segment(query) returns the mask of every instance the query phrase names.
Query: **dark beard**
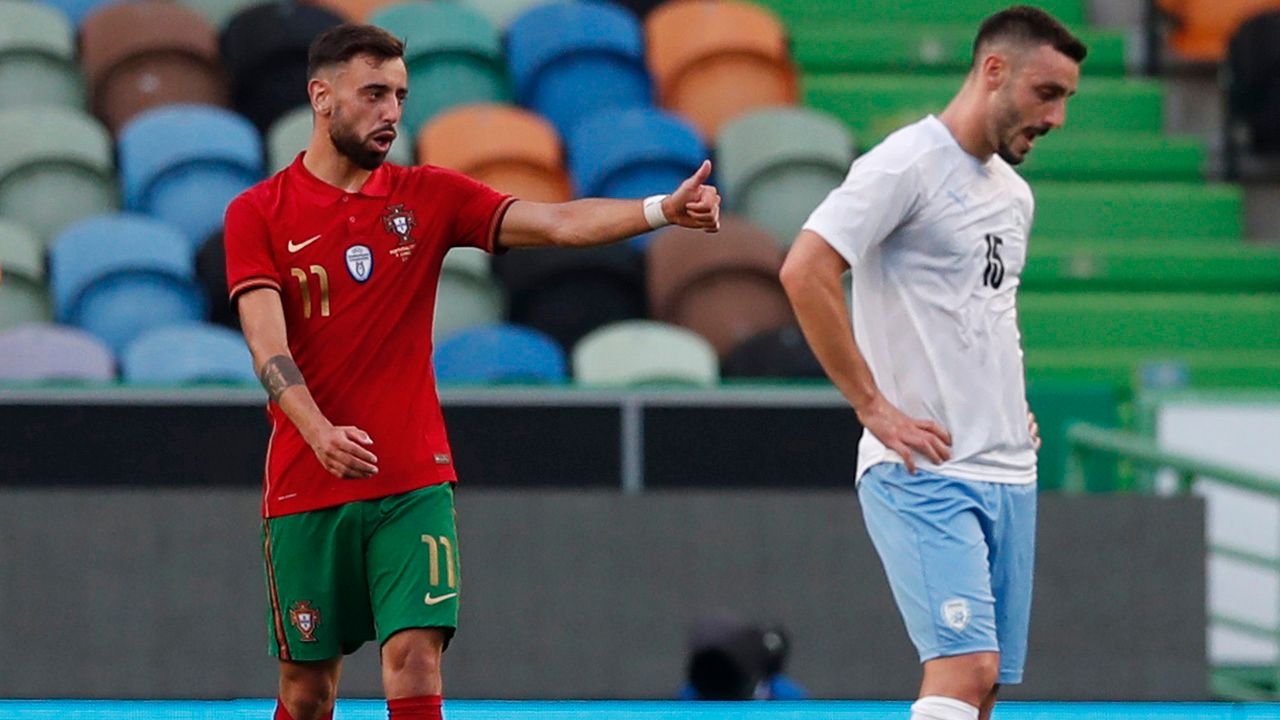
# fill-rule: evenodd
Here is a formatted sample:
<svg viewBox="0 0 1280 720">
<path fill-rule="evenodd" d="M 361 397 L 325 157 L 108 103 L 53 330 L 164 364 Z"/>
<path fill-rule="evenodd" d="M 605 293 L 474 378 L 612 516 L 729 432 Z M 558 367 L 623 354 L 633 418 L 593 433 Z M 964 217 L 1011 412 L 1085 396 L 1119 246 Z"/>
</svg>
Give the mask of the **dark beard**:
<svg viewBox="0 0 1280 720">
<path fill-rule="evenodd" d="M 344 156 L 363 170 L 372 171 L 378 168 L 384 161 L 387 153 L 379 152 L 371 149 L 366 146 L 364 141 L 351 134 L 339 132 L 336 127 L 331 127 L 330 132 L 331 141 L 340 154 Z"/>
</svg>

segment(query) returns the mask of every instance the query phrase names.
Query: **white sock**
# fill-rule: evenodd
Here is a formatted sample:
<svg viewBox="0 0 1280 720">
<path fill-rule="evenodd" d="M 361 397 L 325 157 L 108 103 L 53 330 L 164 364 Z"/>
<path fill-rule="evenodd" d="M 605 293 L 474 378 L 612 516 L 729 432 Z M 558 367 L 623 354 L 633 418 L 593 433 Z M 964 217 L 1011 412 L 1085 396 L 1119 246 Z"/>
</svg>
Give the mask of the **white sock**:
<svg viewBox="0 0 1280 720">
<path fill-rule="evenodd" d="M 976 720 L 979 716 L 979 708 L 956 699 L 936 695 L 923 697 L 916 701 L 911 707 L 911 720 Z"/>
</svg>

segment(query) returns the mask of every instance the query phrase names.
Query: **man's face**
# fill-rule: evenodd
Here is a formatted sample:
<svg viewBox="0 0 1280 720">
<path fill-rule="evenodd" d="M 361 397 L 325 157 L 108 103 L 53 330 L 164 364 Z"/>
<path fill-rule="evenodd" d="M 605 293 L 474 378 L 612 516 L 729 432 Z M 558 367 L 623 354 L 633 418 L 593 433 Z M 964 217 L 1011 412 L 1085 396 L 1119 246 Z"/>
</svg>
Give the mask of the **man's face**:
<svg viewBox="0 0 1280 720">
<path fill-rule="evenodd" d="M 1036 138 L 1065 124 L 1067 100 L 1076 92 L 1079 79 L 1079 65 L 1049 45 L 1041 45 L 1036 48 L 1008 54 L 1009 66 L 1003 82 L 996 91 L 989 119 L 989 133 L 997 154 L 1011 165 L 1020 164 L 1033 147 Z"/>
<path fill-rule="evenodd" d="M 346 63 L 320 74 L 329 88 L 329 136 L 337 150 L 359 167 L 366 170 L 376 169 L 385 159 L 396 136 L 396 126 L 402 114 L 402 106 L 407 93 L 407 70 L 404 61 L 398 58 L 379 60 L 367 55 L 357 55 Z"/>
</svg>

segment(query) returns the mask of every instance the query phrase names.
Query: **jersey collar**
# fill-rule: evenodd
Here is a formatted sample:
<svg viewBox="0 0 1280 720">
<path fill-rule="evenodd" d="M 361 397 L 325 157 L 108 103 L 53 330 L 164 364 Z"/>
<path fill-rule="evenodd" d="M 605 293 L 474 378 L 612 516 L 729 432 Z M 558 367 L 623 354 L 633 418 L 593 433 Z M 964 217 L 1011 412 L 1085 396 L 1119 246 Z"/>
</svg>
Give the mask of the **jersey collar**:
<svg viewBox="0 0 1280 720">
<path fill-rule="evenodd" d="M 290 166 L 289 172 L 307 194 L 314 200 L 322 203 L 333 202 L 346 195 L 359 195 L 369 197 L 389 197 L 391 187 L 390 170 L 388 164 L 384 162 L 372 172 L 362 187 L 356 193 L 351 193 L 330 184 L 313 175 L 305 166 L 303 162 L 304 152 L 300 152 Z"/>
</svg>

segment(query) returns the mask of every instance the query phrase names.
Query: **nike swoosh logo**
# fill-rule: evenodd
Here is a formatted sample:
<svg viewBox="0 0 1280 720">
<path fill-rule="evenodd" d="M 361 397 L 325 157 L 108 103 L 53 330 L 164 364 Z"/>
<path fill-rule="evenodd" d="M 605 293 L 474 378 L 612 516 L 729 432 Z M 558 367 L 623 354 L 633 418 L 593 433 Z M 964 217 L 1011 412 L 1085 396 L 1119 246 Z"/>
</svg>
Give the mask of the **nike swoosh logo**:
<svg viewBox="0 0 1280 720">
<path fill-rule="evenodd" d="M 320 239 L 321 235 L 316 235 L 304 241 L 296 244 L 292 241 L 289 241 L 287 248 L 290 253 L 295 253 L 301 250 Z"/>
<path fill-rule="evenodd" d="M 458 592 L 454 592 L 443 595 L 434 597 L 429 593 L 427 593 L 424 599 L 425 605 L 432 606 L 458 596 Z"/>
</svg>

